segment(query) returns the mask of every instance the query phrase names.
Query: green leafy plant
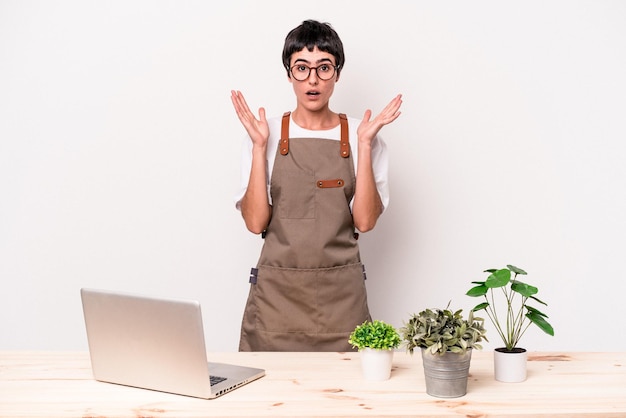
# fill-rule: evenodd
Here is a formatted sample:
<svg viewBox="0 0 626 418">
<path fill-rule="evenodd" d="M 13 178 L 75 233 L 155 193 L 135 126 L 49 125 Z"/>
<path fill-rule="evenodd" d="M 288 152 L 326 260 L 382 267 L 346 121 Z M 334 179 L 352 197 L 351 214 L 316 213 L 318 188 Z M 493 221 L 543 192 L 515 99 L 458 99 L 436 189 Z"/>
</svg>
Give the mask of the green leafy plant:
<svg viewBox="0 0 626 418">
<path fill-rule="evenodd" d="M 488 341 L 485 335 L 484 320 L 474 316 L 471 311 L 467 319 L 463 319 L 462 310 L 453 312 L 447 308 L 445 309 L 426 309 L 417 314 L 413 314 L 409 320 L 400 330 L 407 350 L 412 354 L 415 348 L 424 348 L 433 354 L 437 353 L 442 354 L 447 352 L 464 353 L 470 348 L 483 349 L 479 343 L 483 340 Z"/>
<path fill-rule="evenodd" d="M 527 275 L 525 271 L 512 265 L 507 265 L 507 268 L 485 270 L 489 275 L 485 281 L 471 282 L 476 285 L 469 290 L 466 294 L 473 297 L 484 297 L 485 301 L 474 307 L 471 312 L 479 311 L 484 309 L 497 330 L 505 345 L 506 351 L 511 351 L 518 346 L 520 340 L 529 326 L 533 323 L 549 335 L 554 336 L 553 327 L 546 321 L 547 315 L 526 303 L 531 299 L 543 305 L 548 305 L 535 296 L 538 292 L 538 288 L 517 280 L 517 275 Z M 506 302 L 505 318 L 502 323 L 497 311 L 494 292 L 500 291 Z"/>
<path fill-rule="evenodd" d="M 355 348 L 359 349 L 367 348 L 387 350 L 398 348 L 401 342 L 398 331 L 391 325 L 379 320 L 375 320 L 373 321 L 366 321 L 362 324 L 355 327 L 349 338 L 349 343 Z"/>
</svg>

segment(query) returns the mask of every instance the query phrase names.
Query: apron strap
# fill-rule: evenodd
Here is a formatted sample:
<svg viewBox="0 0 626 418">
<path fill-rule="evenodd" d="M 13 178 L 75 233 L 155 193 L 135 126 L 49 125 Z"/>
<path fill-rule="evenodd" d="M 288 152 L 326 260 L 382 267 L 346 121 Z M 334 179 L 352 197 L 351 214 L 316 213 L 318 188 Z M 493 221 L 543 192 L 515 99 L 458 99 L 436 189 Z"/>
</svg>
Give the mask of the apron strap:
<svg viewBox="0 0 626 418">
<path fill-rule="evenodd" d="M 340 153 L 341 157 L 346 158 L 350 157 L 350 151 L 348 127 L 347 118 L 346 114 L 341 113 L 339 114 L 340 120 L 341 130 L 340 149 Z"/>
<path fill-rule="evenodd" d="M 282 120 L 281 134 L 280 147 L 280 151 L 281 155 L 287 155 L 289 151 L 289 126 L 290 118 L 289 120 L 290 112 L 284 112 Z"/>
<path fill-rule="evenodd" d="M 346 114 L 342 113 L 339 114 L 341 131 L 340 148 L 340 153 L 341 157 L 346 158 L 350 156 L 349 133 L 347 118 Z M 282 117 L 280 147 L 280 154 L 284 156 L 288 154 L 289 150 L 289 132 L 290 112 L 285 112 Z"/>
</svg>

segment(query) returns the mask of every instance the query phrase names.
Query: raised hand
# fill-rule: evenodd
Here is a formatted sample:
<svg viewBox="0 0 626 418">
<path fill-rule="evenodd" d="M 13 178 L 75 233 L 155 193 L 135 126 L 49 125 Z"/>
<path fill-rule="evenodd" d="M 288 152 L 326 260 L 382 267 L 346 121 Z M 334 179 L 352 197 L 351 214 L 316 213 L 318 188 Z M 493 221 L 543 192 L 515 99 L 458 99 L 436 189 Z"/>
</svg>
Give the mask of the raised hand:
<svg viewBox="0 0 626 418">
<path fill-rule="evenodd" d="M 399 117 L 401 113 L 399 110 L 402 103 L 402 95 L 400 94 L 393 98 L 389 103 L 374 119 L 370 120 L 372 113 L 371 109 L 366 110 L 363 118 L 357 130 L 359 142 L 370 144 L 374 137 L 375 137 L 382 127 L 394 121 Z"/>
<path fill-rule="evenodd" d="M 251 139 L 254 145 L 265 147 L 269 136 L 269 127 L 266 118 L 265 109 L 262 107 L 259 108 L 259 118 L 257 119 L 250 109 L 243 95 L 240 91 L 231 90 L 231 100 L 232 102 L 238 117 Z"/>
</svg>

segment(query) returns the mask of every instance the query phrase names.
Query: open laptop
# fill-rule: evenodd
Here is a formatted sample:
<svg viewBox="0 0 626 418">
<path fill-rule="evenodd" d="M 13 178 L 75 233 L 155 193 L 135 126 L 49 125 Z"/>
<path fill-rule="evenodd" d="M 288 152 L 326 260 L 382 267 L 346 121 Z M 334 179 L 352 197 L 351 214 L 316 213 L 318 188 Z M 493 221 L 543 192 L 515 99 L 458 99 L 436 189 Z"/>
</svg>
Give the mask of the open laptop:
<svg viewBox="0 0 626 418">
<path fill-rule="evenodd" d="M 215 398 L 265 375 L 265 370 L 229 364 L 208 362 L 207 357 L 201 311 L 199 302 L 191 300 L 164 299 L 104 290 L 82 288 L 81 295 L 93 375 L 95 380 L 205 399 Z"/>
</svg>

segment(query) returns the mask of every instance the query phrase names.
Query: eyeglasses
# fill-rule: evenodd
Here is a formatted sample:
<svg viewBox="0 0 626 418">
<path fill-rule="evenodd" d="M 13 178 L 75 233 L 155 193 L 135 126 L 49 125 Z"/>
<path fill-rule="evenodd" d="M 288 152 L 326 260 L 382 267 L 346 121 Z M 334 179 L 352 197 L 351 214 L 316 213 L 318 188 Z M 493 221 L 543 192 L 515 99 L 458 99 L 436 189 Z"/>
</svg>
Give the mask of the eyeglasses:
<svg viewBox="0 0 626 418">
<path fill-rule="evenodd" d="M 304 64 L 296 64 L 290 68 L 290 72 L 294 79 L 298 81 L 303 81 L 307 80 L 310 76 L 311 70 L 315 70 L 317 77 L 322 80 L 326 81 L 331 79 L 335 74 L 337 67 L 333 65 L 324 63 L 316 67 L 310 67 Z"/>
</svg>

